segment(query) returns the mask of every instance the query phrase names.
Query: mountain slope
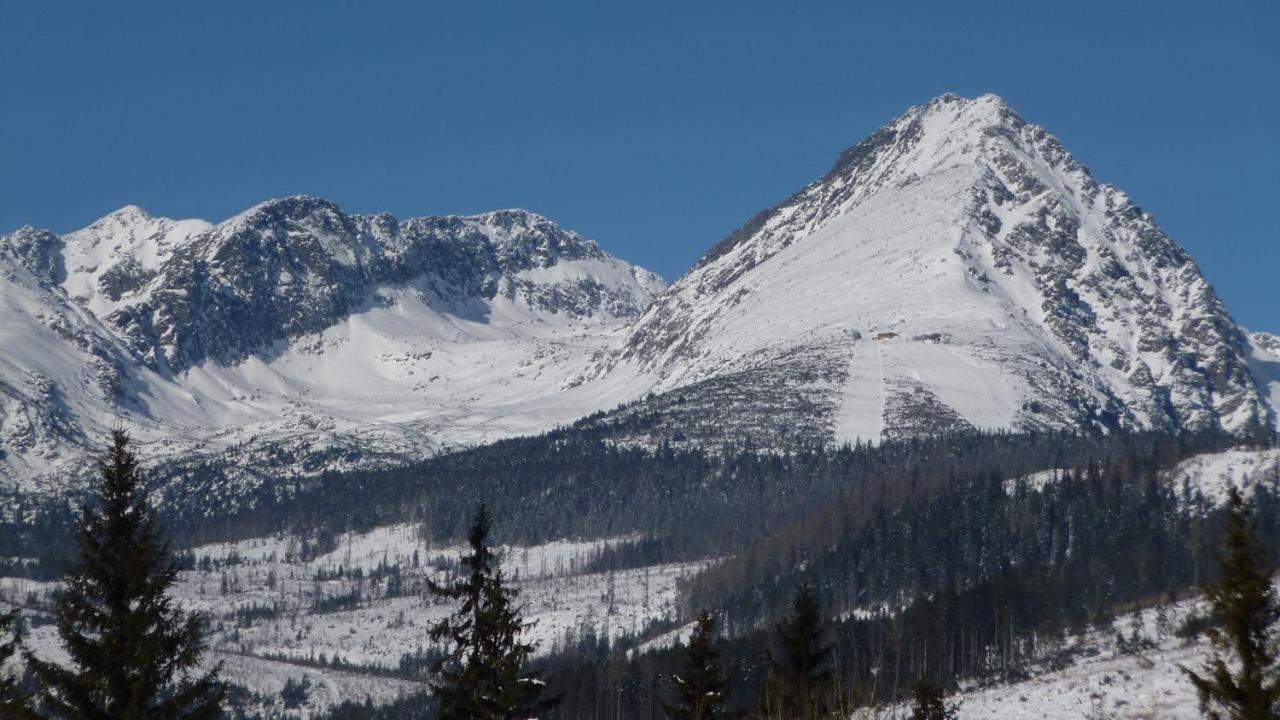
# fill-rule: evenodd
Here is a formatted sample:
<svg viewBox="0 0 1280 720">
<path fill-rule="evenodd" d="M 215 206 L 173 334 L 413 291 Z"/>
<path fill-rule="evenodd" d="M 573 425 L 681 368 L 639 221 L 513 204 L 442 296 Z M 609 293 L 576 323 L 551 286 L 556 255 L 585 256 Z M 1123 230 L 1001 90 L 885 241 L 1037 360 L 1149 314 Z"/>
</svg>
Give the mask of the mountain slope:
<svg viewBox="0 0 1280 720">
<path fill-rule="evenodd" d="M 947 95 L 910 111 L 843 153 L 829 174 L 753 220 L 715 247 L 643 315 L 605 372 L 629 371 L 651 378 L 659 390 L 681 387 L 727 374 L 773 367 L 799 394 L 821 385 L 830 408 L 826 427 L 834 439 L 867 439 L 964 427 L 1023 429 L 1084 426 L 1115 428 L 1216 428 L 1244 434 L 1266 423 L 1268 411 L 1248 366 L 1248 342 L 1189 256 L 1119 190 L 1098 182 L 1042 128 L 1027 123 L 998 98 L 989 95 L 972 101 Z"/>
</svg>

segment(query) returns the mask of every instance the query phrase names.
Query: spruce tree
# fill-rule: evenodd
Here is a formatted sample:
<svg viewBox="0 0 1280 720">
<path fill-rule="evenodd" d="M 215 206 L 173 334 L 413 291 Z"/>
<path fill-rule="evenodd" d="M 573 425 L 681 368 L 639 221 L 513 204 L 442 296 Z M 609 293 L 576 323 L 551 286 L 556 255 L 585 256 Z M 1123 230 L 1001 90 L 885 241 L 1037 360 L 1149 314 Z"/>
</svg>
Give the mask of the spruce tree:
<svg viewBox="0 0 1280 720">
<path fill-rule="evenodd" d="M 518 592 L 504 584 L 504 577 L 488 539 L 493 520 L 485 504 L 480 504 L 475 511 L 469 534 L 470 553 L 460 559 L 468 575 L 447 587 L 430 582 L 429 589 L 434 595 L 462 603 L 458 610 L 432 627 L 430 637 L 433 642 L 447 645 L 447 655 L 432 667 L 439 679 L 433 684 L 442 720 L 522 720 L 535 717 L 555 707 L 560 697 L 542 698 L 544 684 L 535 673 L 525 673 L 525 666 L 534 646 L 519 639 L 527 627 L 514 604 Z"/>
<path fill-rule="evenodd" d="M 113 433 L 111 450 L 100 465 L 95 502 L 84 506 L 76 528 L 78 559 L 55 603 L 53 612 L 58 633 L 72 664 L 66 667 L 26 655 L 40 685 L 41 708 L 46 715 L 67 720 L 211 720 L 220 714 L 225 691 L 215 671 L 194 675 L 203 650 L 204 625 L 200 618 L 183 613 L 169 593 L 177 573 L 153 512 L 146 503 L 136 458 L 129 448 L 127 434 L 118 430 Z"/>
<path fill-rule="evenodd" d="M 958 709 L 954 704 L 950 705 L 945 703 L 943 691 L 940 687 L 924 679 L 916 682 L 913 691 L 913 702 L 911 720 L 956 720 L 958 716 Z"/>
<path fill-rule="evenodd" d="M 765 717 L 804 720 L 826 716 L 832 675 L 829 664 L 834 645 L 823 641 L 826 633 L 821 609 L 811 587 L 805 582 L 792 599 L 790 614 L 776 625 L 776 638 L 779 652 L 769 652 L 766 661 L 768 677 L 764 686 L 763 713 Z"/>
<path fill-rule="evenodd" d="M 1220 562 L 1221 573 L 1217 582 L 1205 588 L 1204 593 L 1212 608 L 1218 626 L 1208 632 L 1215 651 L 1203 668 L 1203 674 L 1182 667 L 1197 691 L 1202 713 L 1212 720 L 1265 720 L 1280 716 L 1280 667 L 1272 628 L 1280 613 L 1280 609 L 1271 582 L 1272 574 L 1265 551 L 1257 537 L 1257 529 L 1238 490 L 1231 487 Z"/>
<path fill-rule="evenodd" d="M 682 670 L 671 679 L 675 696 L 673 703 L 662 702 L 666 715 L 673 720 L 713 720 L 730 716 L 724 706 L 728 700 L 729 687 L 728 679 L 719 666 L 716 650 L 713 645 L 715 622 L 714 616 L 708 611 L 702 611 L 696 620 L 693 634 L 685 651 Z"/>
<path fill-rule="evenodd" d="M 19 678 L 0 673 L 0 718 L 16 720 L 27 720 L 35 717 L 30 709 L 29 699 L 19 685 Z M 18 616 L 16 610 L 0 616 L 0 670 L 17 652 L 19 645 L 16 627 Z"/>
</svg>

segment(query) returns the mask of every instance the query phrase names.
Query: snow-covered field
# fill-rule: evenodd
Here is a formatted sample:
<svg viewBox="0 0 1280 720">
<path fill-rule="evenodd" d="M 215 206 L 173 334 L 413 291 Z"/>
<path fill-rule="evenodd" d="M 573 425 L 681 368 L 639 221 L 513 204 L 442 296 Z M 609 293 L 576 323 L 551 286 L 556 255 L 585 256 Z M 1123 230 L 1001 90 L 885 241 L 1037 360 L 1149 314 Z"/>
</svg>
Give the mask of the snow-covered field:
<svg viewBox="0 0 1280 720">
<path fill-rule="evenodd" d="M 426 577 L 446 579 L 445 568 L 464 548 L 426 544 L 413 525 L 397 525 L 341 536 L 335 549 L 304 562 L 298 556 L 303 540 L 286 535 L 196 548 L 197 569 L 181 572 L 177 593 L 187 608 L 207 613 L 213 620 L 208 663 L 223 663 L 225 677 L 269 703 L 277 703 L 286 682 L 306 680 L 310 686 L 302 717 L 347 699 L 383 703 L 423 689 L 422 682 L 395 671 L 402 659 L 428 648 L 427 627 L 451 609 L 424 597 L 421 582 Z M 1068 639 L 1065 646 L 1077 649 L 1068 668 L 1033 672 L 1033 678 L 1019 683 L 968 688 L 956 696 L 962 719 L 1196 718 L 1194 694 L 1178 666 L 1199 666 L 1207 652 L 1203 641 L 1186 642 L 1173 633 L 1191 613 L 1205 611 L 1199 600 L 1168 606 L 1163 617 L 1154 609 L 1142 610 L 1138 636 L 1145 642 L 1137 652 L 1122 647 L 1116 636 L 1134 637 L 1135 615 L 1121 617 L 1112 628 Z M 529 635 L 543 654 L 570 637 L 590 632 L 650 649 L 676 643 L 690 628 L 676 624 L 679 581 L 700 570 L 701 564 L 663 565 L 608 573 L 586 571 L 594 553 L 605 545 L 628 542 L 629 537 L 606 540 L 503 548 L 503 568 L 520 590 L 525 617 L 534 623 Z M 9 578 L 0 580 L 0 598 L 28 607 L 30 617 L 38 618 L 57 585 Z M 29 632 L 29 642 L 41 655 L 63 658 L 52 625 L 38 624 Z M 386 577 L 377 578 L 379 568 L 400 567 L 410 589 L 388 597 Z M 318 600 L 353 594 L 359 598 L 357 606 L 329 612 L 316 608 Z M 272 608 L 259 616 L 241 613 L 254 608 Z M 894 708 L 877 716 L 893 716 Z"/>
</svg>

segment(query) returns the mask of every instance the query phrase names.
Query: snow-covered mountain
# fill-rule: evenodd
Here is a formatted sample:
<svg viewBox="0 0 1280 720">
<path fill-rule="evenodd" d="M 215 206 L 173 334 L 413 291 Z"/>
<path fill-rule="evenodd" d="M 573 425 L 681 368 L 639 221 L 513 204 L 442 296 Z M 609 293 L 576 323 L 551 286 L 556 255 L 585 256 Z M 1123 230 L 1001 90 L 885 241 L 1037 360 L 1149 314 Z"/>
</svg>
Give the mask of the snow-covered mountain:
<svg viewBox="0 0 1280 720">
<path fill-rule="evenodd" d="M 27 488 L 57 490 L 112 423 L 123 422 L 146 445 L 145 455 L 176 464 L 231 449 L 247 477 L 399 460 L 437 449 L 545 430 L 590 414 L 642 442 L 660 437 L 691 441 L 865 440 L 962 428 L 1216 428 L 1245 435 L 1273 423 L 1280 400 L 1280 340 L 1240 330 L 1190 257 L 1120 190 L 1099 182 L 1043 128 L 1026 122 L 996 96 L 967 99 L 949 95 L 916 107 L 841 154 L 831 172 L 729 235 L 672 286 L 535 214 L 512 210 L 467 217 L 397 218 L 346 214 L 331 202 L 304 196 L 266 202 L 220 224 L 160 219 L 130 206 L 66 236 L 24 227 L 0 241 L 0 475 Z"/>
<path fill-rule="evenodd" d="M 0 239 L 0 301 L 6 322 L 0 329 L 0 463 L 6 476 L 36 489 L 56 489 L 111 424 L 122 421 L 146 445 L 149 456 L 177 460 L 216 454 L 235 445 L 243 467 L 271 474 L 284 465 L 304 471 L 415 455 L 446 445 L 537 431 L 593 411 L 607 400 L 582 393 L 520 409 L 524 403 L 563 394 L 582 367 L 666 285 L 656 275 L 607 255 L 596 244 L 529 212 L 511 210 L 470 217 L 427 217 L 401 221 L 388 215 L 350 216 L 328 201 L 295 196 L 262 204 L 221 224 L 153 218 L 130 206 L 65 237 L 27 227 Z"/>
<path fill-rule="evenodd" d="M 769 393 L 810 397 L 805 412 L 825 415 L 819 431 L 835 438 L 867 439 L 961 427 L 1026 429 L 1083 425 L 1113 428 L 1219 428 L 1242 434 L 1268 423 L 1269 408 L 1250 368 L 1250 344 L 1189 256 L 1120 190 L 1099 182 L 1043 128 L 1026 122 L 999 98 L 988 95 L 973 100 L 947 95 L 909 111 L 842 154 L 829 174 L 752 220 L 715 247 L 644 314 L 606 370 L 629 367 L 653 378 L 657 389 L 688 387 L 731 374 L 764 377 Z"/>
</svg>

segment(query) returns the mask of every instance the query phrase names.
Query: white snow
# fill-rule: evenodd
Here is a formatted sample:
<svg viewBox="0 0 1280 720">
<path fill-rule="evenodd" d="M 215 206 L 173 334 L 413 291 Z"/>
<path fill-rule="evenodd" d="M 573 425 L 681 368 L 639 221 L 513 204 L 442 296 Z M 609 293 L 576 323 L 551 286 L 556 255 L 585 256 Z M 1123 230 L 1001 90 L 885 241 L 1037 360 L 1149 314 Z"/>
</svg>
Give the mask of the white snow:
<svg viewBox="0 0 1280 720">
<path fill-rule="evenodd" d="M 1170 472 L 1170 479 L 1177 490 L 1185 485 L 1193 489 L 1198 489 L 1211 504 L 1222 505 L 1227 501 L 1229 488 L 1234 486 L 1247 498 L 1259 483 L 1266 483 L 1271 489 L 1280 489 L 1280 449 L 1267 449 L 1260 450 L 1238 449 L 1215 453 L 1208 453 L 1185 460 Z"/>
<path fill-rule="evenodd" d="M 1056 671 L 1039 670 L 1027 681 L 969 689 L 947 699 L 959 703 L 959 717 L 965 720 L 1079 720 L 1098 717 L 1113 720 L 1192 720 L 1200 717 L 1194 689 L 1179 667 L 1184 666 L 1199 672 L 1209 649 L 1203 638 L 1188 643 L 1171 633 L 1192 612 L 1204 613 L 1201 601 L 1187 601 L 1168 607 L 1168 632 L 1159 632 L 1155 609 L 1142 610 L 1144 631 L 1138 634 L 1149 642 L 1151 647 L 1132 654 L 1122 652 L 1115 641 L 1116 632 L 1132 636 L 1132 615 L 1117 620 L 1111 632 L 1093 632 L 1085 636 L 1069 638 L 1067 644 L 1088 650 L 1075 656 L 1070 667 Z"/>
</svg>

